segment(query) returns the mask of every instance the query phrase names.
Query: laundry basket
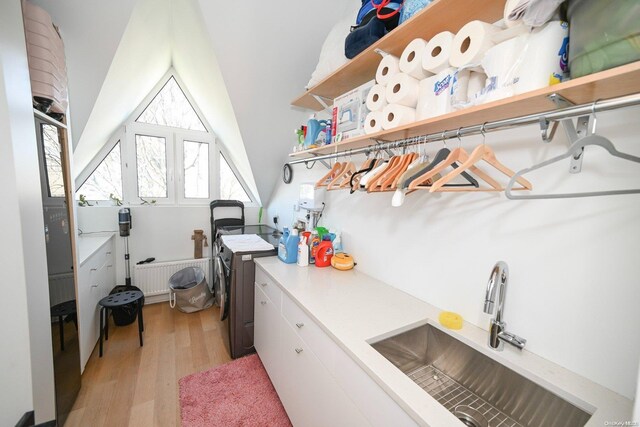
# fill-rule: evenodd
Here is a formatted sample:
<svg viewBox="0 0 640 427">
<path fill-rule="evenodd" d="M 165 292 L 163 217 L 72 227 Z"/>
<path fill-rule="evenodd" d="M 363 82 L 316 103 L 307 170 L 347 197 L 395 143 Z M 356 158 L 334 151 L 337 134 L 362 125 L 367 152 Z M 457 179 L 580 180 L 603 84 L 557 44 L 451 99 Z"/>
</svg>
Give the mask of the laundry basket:
<svg viewBox="0 0 640 427">
<path fill-rule="evenodd" d="M 197 267 L 187 267 L 173 274 L 169 280 L 169 288 L 170 304 L 171 308 L 177 307 L 181 312 L 190 313 L 202 310 L 212 306 L 214 299 L 206 280 L 205 275 L 203 270 Z"/>
</svg>

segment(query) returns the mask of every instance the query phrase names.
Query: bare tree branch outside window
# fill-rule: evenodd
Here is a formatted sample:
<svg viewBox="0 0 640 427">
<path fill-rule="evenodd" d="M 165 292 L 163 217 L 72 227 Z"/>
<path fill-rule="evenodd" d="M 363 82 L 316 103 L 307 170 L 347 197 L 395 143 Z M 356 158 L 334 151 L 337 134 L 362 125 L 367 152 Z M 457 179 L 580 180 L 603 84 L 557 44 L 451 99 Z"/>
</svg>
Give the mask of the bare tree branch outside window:
<svg viewBox="0 0 640 427">
<path fill-rule="evenodd" d="M 118 142 L 111 151 L 79 189 L 76 193 L 76 200 L 82 194 L 88 200 L 109 200 L 110 193 L 121 200 L 123 199 L 122 182 L 121 153 L 120 141 Z"/>
<path fill-rule="evenodd" d="M 50 197 L 65 197 L 63 174 L 61 159 L 61 146 L 59 142 L 58 131 L 57 127 L 47 124 L 43 124 L 42 127 L 43 144 L 47 176 L 48 189 Z"/>
</svg>

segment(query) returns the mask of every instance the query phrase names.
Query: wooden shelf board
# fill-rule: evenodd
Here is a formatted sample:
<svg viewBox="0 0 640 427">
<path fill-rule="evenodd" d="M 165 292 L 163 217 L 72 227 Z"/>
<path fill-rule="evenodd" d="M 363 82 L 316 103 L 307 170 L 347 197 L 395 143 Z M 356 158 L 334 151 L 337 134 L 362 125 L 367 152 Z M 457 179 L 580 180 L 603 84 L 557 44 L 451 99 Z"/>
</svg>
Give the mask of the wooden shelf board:
<svg viewBox="0 0 640 427">
<path fill-rule="evenodd" d="M 442 31 L 448 31 L 455 33 L 468 22 L 474 20 L 479 20 L 487 22 L 495 22 L 503 18 L 504 0 L 436 0 L 405 23 L 401 25 L 300 96 L 292 101 L 292 105 L 317 111 L 325 109 L 313 96 L 313 94 L 332 100 L 341 95 L 375 78 L 376 69 L 382 57 L 374 51 L 379 49 L 400 57 L 405 47 L 414 39 L 419 37 L 428 40 Z"/>
<path fill-rule="evenodd" d="M 558 108 L 547 97 L 552 94 L 557 93 L 577 105 L 590 103 L 594 101 L 614 98 L 632 94 L 640 93 L 640 61 L 632 63 L 520 95 L 457 111 L 386 131 L 361 136 L 313 149 L 289 154 L 294 158 L 303 158 L 360 148 L 373 144 L 375 140 L 384 141 L 391 141 L 470 126 L 498 120 L 552 111 Z"/>
</svg>

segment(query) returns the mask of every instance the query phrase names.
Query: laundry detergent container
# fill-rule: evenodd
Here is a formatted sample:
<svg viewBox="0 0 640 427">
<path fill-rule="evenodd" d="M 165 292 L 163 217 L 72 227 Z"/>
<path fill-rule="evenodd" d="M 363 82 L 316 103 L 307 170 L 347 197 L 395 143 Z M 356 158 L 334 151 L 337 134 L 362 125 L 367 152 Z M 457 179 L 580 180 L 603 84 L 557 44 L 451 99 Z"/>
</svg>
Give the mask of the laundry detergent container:
<svg viewBox="0 0 640 427">
<path fill-rule="evenodd" d="M 213 295 L 208 286 L 203 269 L 196 267 L 187 267 L 177 272 L 170 277 L 169 282 L 170 305 L 172 308 L 177 307 L 181 312 L 189 313 L 199 311 L 211 307 L 214 301 Z"/>
<path fill-rule="evenodd" d="M 636 0 L 570 0 L 568 8 L 568 16 L 570 23 L 570 39 L 569 60 L 571 78 L 576 78 L 640 60 L 640 2 Z"/>
</svg>

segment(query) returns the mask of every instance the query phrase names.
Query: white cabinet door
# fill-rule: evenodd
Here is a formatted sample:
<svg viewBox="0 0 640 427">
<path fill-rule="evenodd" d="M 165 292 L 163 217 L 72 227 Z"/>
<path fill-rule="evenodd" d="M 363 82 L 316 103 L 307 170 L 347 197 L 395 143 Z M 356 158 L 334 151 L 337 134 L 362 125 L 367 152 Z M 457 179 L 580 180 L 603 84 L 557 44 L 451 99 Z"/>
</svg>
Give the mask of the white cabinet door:
<svg viewBox="0 0 640 427">
<path fill-rule="evenodd" d="M 98 302 L 110 292 L 115 285 L 114 244 L 113 238 L 111 238 L 85 261 L 80 268 L 78 276 L 79 280 L 78 289 L 79 328 L 81 368 L 83 370 L 99 338 L 99 307 Z"/>
<path fill-rule="evenodd" d="M 291 327 L 283 320 L 283 348 L 282 361 L 284 382 L 280 395 L 286 410 L 294 426 L 327 427 L 356 427 L 369 425 L 364 417 L 338 385 L 309 347 Z"/>
<path fill-rule="evenodd" d="M 255 286 L 254 321 L 254 346 L 272 382 L 277 390 L 281 384 L 282 375 L 279 371 L 281 364 L 279 353 L 281 352 L 281 333 L 280 335 L 282 320 L 280 314 L 271 300 L 266 295 L 259 286 Z"/>
</svg>

